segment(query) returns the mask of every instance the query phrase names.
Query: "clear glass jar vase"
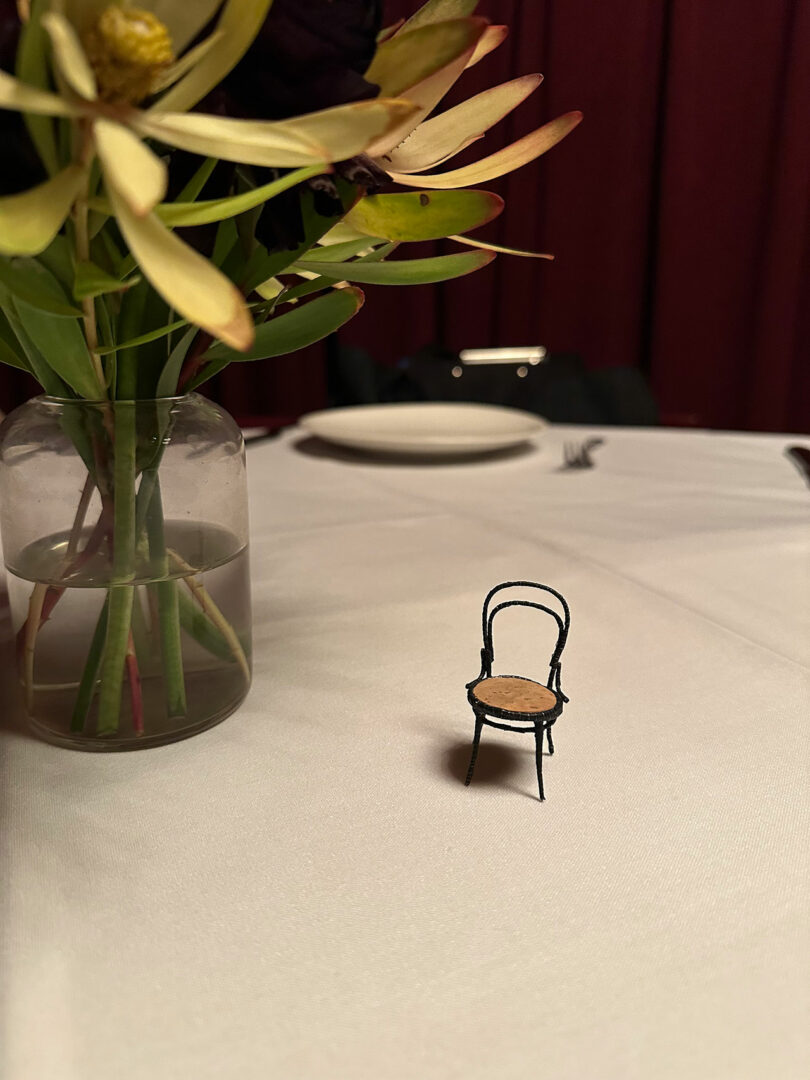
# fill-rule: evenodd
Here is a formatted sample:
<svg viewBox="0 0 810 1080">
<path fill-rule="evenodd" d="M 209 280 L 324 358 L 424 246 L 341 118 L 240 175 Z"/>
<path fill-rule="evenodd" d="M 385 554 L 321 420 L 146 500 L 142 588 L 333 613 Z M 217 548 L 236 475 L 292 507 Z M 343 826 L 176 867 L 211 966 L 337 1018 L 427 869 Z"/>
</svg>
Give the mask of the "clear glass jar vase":
<svg viewBox="0 0 810 1080">
<path fill-rule="evenodd" d="M 36 397 L 10 414 L 0 427 L 0 526 L 22 694 L 31 728 L 47 741 L 78 749 L 108 751 L 160 745 L 192 735 L 221 721 L 242 702 L 250 686 L 251 630 L 247 500 L 244 446 L 239 428 L 224 410 L 197 394 L 154 400 L 92 402 Z"/>
</svg>

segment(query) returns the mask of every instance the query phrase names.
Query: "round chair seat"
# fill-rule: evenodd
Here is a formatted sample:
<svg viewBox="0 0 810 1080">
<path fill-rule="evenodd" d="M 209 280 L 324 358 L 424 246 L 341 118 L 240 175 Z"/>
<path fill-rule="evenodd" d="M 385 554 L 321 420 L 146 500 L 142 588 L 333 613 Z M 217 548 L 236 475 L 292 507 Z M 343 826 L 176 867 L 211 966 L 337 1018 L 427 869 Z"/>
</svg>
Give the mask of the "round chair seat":
<svg viewBox="0 0 810 1080">
<path fill-rule="evenodd" d="M 472 690 L 472 696 L 484 706 L 516 713 L 542 713 L 552 709 L 557 705 L 557 697 L 555 693 L 544 686 L 529 679 L 512 676 L 495 676 L 479 682 Z"/>
</svg>

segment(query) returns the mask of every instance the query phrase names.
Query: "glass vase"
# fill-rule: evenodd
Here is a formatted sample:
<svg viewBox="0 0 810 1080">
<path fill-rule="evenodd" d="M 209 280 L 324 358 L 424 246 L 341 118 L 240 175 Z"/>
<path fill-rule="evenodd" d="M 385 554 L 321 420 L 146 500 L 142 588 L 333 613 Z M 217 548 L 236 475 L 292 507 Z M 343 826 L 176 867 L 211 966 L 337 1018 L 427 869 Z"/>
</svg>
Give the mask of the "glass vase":
<svg viewBox="0 0 810 1080">
<path fill-rule="evenodd" d="M 223 409 L 196 394 L 156 400 L 89 402 L 37 397 L 10 414 L 0 427 L 0 524 L 21 690 L 30 727 L 47 741 L 72 748 L 101 751 L 125 750 L 165 744 L 191 735 L 220 722 L 243 701 L 251 681 L 251 630 L 247 500 L 244 446 L 239 428 Z"/>
</svg>

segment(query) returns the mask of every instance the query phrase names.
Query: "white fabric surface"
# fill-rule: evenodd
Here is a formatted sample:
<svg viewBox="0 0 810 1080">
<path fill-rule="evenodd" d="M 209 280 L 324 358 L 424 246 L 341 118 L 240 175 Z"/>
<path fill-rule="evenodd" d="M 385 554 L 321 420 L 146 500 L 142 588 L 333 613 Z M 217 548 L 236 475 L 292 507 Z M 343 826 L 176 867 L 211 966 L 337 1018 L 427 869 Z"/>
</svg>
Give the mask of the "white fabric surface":
<svg viewBox="0 0 810 1080">
<path fill-rule="evenodd" d="M 0 1072 L 4 1080 L 491 1080 L 802 1080 L 810 1074 L 810 932 L 808 928 L 808 706 L 810 702 L 810 494 L 783 456 L 785 438 L 609 429 L 592 472 L 559 472 L 562 442 L 578 432 L 557 428 L 539 452 L 446 465 L 381 464 L 321 448 L 295 431 L 249 449 L 256 624 L 255 687 L 242 711 L 211 732 L 171 747 L 127 755 L 85 755 L 48 747 L 5 725 L 0 789 L 4 818 Z M 473 726 L 463 684 L 478 673 L 481 601 L 491 584 L 521 576 L 553 584 L 571 601 L 572 627 L 562 671 L 570 702 L 555 729 L 556 754 L 545 765 L 547 802 L 537 802 L 531 738 L 485 729 L 477 777 L 468 790 L 462 784 Z M 543 617 L 516 615 L 497 654 L 508 671 L 543 671 Z"/>
</svg>

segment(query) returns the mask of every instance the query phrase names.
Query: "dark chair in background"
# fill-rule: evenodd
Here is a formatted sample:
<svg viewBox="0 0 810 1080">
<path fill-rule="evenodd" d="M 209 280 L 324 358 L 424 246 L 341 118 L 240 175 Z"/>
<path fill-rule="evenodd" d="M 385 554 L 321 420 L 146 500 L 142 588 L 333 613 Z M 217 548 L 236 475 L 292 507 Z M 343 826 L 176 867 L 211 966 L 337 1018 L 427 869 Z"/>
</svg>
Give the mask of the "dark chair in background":
<svg viewBox="0 0 810 1080">
<path fill-rule="evenodd" d="M 659 424 L 657 407 L 642 372 L 632 368 L 614 368 L 589 371 L 579 355 L 546 353 L 541 358 L 528 361 L 519 358 L 512 362 L 464 362 L 465 352 L 460 355 L 432 345 L 402 359 L 396 367 L 382 367 L 363 349 L 338 345 L 330 350 L 328 365 L 328 391 L 331 405 L 338 406 L 387 402 L 436 401 L 479 402 L 509 406 L 536 413 L 553 422 L 604 425 L 614 424 L 652 426 Z"/>
</svg>

